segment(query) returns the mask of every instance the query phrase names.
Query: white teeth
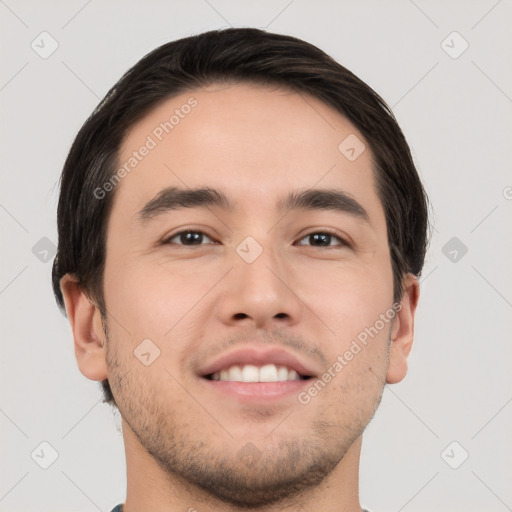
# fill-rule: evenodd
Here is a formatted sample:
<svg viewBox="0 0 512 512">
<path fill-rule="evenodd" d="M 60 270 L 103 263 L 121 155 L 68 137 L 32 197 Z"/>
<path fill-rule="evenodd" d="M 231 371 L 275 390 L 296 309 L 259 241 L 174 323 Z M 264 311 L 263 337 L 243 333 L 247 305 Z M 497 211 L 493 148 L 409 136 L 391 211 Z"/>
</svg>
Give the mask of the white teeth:
<svg viewBox="0 0 512 512">
<path fill-rule="evenodd" d="M 251 365 L 245 365 L 242 369 L 242 381 L 245 382 L 258 382 L 259 380 L 259 372 L 258 367 Z"/>
<path fill-rule="evenodd" d="M 242 369 L 238 366 L 232 366 L 228 371 L 228 377 L 224 380 L 233 381 L 242 381 Z M 221 380 L 223 380 L 222 377 Z"/>
<path fill-rule="evenodd" d="M 279 368 L 278 366 L 277 376 L 277 380 L 280 381 L 284 381 L 288 380 L 288 370 L 286 367 L 280 366 Z"/>
<path fill-rule="evenodd" d="M 295 370 L 289 370 L 288 376 L 288 380 L 296 380 L 301 379 Z"/>
<path fill-rule="evenodd" d="M 259 381 L 262 382 L 274 382 L 278 380 L 277 377 L 277 369 L 275 365 L 273 364 L 267 364 L 259 369 Z"/>
<path fill-rule="evenodd" d="M 212 380 L 228 381 L 247 382 L 255 383 L 256 382 L 278 382 L 300 380 L 300 376 L 295 370 L 282 366 L 277 366 L 273 364 L 267 364 L 261 367 L 253 365 L 245 365 L 241 367 L 236 365 L 212 374 Z"/>
</svg>

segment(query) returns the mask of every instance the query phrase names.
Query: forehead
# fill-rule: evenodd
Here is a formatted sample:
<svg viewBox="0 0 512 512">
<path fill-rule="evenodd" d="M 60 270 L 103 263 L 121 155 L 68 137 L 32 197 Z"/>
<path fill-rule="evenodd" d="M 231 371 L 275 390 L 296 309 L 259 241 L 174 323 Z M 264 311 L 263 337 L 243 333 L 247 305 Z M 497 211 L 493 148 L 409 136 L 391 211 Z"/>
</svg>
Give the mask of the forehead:
<svg viewBox="0 0 512 512">
<path fill-rule="evenodd" d="M 242 83 L 224 85 L 216 84 L 182 93 L 162 102 L 128 131 L 119 154 L 119 168 L 125 168 L 124 176 L 117 186 L 114 210 L 122 209 L 125 214 L 132 215 L 161 190 L 172 185 L 187 188 L 206 186 L 222 189 L 242 211 L 252 204 L 271 204 L 272 198 L 281 197 L 289 190 L 318 187 L 325 188 L 334 187 L 343 189 L 353 196 L 366 199 L 368 210 L 379 209 L 374 183 L 371 151 L 358 130 L 343 116 L 322 102 L 308 95 L 281 88 Z"/>
</svg>

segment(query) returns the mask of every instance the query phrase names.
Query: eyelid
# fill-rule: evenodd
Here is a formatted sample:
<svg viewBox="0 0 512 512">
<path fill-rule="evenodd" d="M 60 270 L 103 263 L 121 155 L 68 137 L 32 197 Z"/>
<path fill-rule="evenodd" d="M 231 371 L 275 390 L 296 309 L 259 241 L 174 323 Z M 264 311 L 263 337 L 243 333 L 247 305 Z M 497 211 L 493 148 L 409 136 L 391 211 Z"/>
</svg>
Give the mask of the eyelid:
<svg viewBox="0 0 512 512">
<path fill-rule="evenodd" d="M 352 243 L 348 241 L 347 237 L 336 231 L 328 228 L 315 228 L 314 230 L 310 231 L 303 235 L 298 238 L 299 242 L 305 238 L 314 234 L 326 234 L 334 237 L 339 239 L 338 240 L 342 243 L 337 246 L 315 246 L 322 248 L 330 248 L 337 247 L 341 246 L 352 247 Z M 298 244 L 301 245 L 310 245 L 308 244 Z"/>
<path fill-rule="evenodd" d="M 207 233 L 203 229 L 191 228 L 186 228 L 164 237 L 161 242 L 162 245 L 169 244 L 185 247 L 194 247 L 193 245 L 189 246 L 179 243 L 171 243 L 170 240 L 184 233 L 190 232 L 195 233 L 199 233 L 213 241 L 208 243 L 212 245 L 216 242 L 215 238 Z M 203 243 L 197 246 L 209 245 Z"/>
</svg>

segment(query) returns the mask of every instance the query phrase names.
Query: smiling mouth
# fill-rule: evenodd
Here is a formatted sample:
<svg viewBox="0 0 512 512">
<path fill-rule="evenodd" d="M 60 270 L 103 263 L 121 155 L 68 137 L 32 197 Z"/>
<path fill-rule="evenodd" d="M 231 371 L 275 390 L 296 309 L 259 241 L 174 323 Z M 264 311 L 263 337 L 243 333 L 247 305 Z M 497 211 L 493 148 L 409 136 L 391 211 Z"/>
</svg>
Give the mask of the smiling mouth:
<svg viewBox="0 0 512 512">
<path fill-rule="evenodd" d="M 284 382 L 291 381 L 306 380 L 311 378 L 311 376 L 299 374 L 296 370 L 283 365 L 267 364 L 260 366 L 249 364 L 243 365 L 233 365 L 216 372 L 204 376 L 207 380 L 230 382 L 261 383 Z"/>
</svg>

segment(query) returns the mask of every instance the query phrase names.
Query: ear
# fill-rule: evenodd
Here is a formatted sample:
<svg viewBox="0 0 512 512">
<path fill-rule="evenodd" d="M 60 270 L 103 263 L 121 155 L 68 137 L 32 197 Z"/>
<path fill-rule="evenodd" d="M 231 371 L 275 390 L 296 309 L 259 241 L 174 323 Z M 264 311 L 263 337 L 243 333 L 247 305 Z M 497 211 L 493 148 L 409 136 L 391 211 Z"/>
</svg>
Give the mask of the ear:
<svg viewBox="0 0 512 512">
<path fill-rule="evenodd" d="M 105 343 L 106 342 L 99 310 L 84 293 L 77 278 L 67 273 L 60 281 L 60 285 L 64 300 L 67 316 L 70 322 L 74 339 L 75 354 L 80 371 L 86 377 L 92 380 L 98 381 L 106 379 L 108 375 L 106 362 Z"/>
<path fill-rule="evenodd" d="M 415 275 L 408 273 L 404 280 L 404 292 L 400 304 L 400 308 L 394 319 L 391 334 L 391 340 L 389 358 L 389 365 L 386 377 L 386 382 L 391 384 L 399 382 L 404 378 L 407 372 L 407 359 L 412 347 L 414 334 L 414 318 L 419 297 L 419 283 Z"/>
</svg>

